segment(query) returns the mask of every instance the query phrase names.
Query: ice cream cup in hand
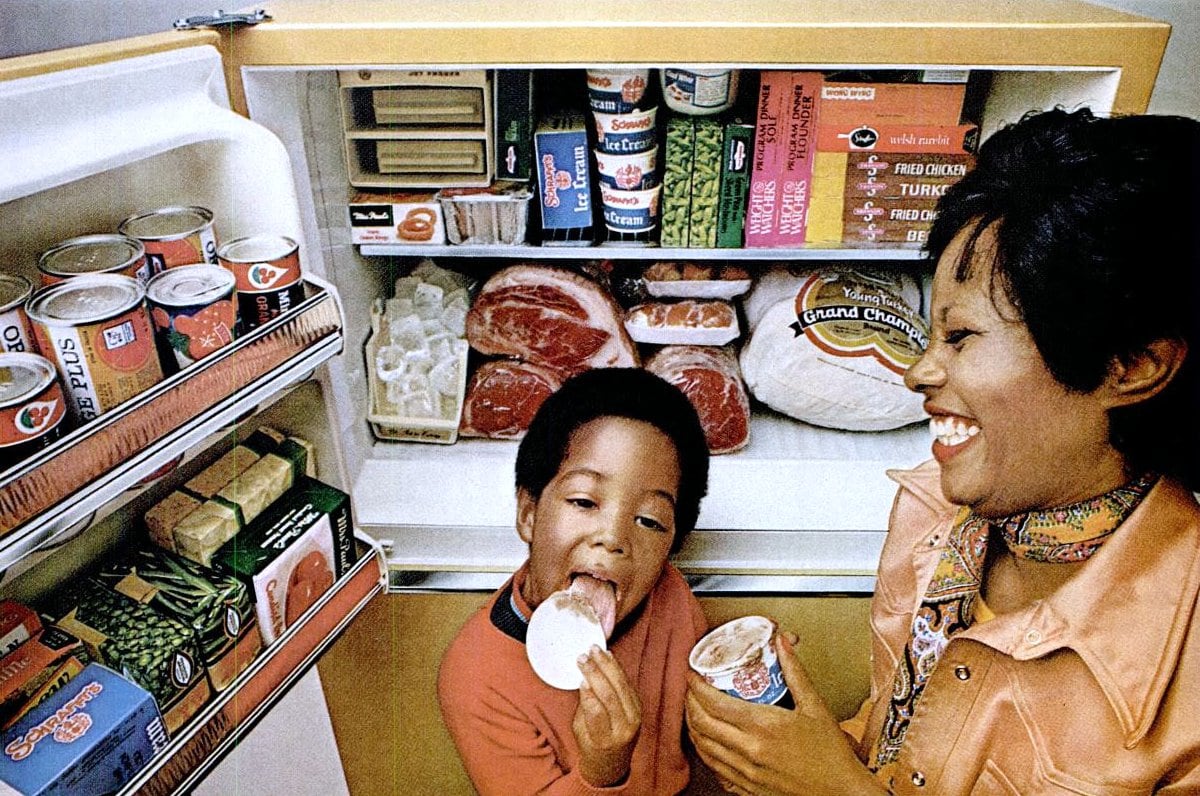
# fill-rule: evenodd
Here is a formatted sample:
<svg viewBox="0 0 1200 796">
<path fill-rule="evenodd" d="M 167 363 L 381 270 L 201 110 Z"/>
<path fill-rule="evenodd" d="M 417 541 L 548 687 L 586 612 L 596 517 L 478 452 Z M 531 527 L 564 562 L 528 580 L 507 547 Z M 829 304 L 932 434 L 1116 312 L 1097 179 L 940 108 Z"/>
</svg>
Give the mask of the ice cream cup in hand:
<svg viewBox="0 0 1200 796">
<path fill-rule="evenodd" d="M 772 642 L 776 629 L 774 622 L 762 616 L 745 616 L 726 623 L 709 632 L 693 648 L 689 657 L 689 666 L 715 687 L 731 695 L 747 701 L 770 705 L 780 703 L 788 694 L 781 667 Z"/>
</svg>

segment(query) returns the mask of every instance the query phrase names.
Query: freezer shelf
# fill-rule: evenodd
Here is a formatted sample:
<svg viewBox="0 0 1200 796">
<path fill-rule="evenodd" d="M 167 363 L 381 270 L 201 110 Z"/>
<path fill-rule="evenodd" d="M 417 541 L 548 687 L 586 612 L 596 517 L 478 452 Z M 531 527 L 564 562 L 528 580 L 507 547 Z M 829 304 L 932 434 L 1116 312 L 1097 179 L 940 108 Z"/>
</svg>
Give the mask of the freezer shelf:
<svg viewBox="0 0 1200 796">
<path fill-rule="evenodd" d="M 229 688 L 222 692 L 173 738 L 145 768 L 121 790 L 121 794 L 147 794 L 154 795 L 189 792 L 316 661 L 375 595 L 381 593 L 386 584 L 386 572 L 380 550 L 364 537 L 358 536 L 360 559 L 346 575 L 273 644 L 266 648 Z"/>
<path fill-rule="evenodd" d="M 264 401 L 307 376 L 315 368 L 343 350 L 344 321 L 336 294 L 315 282 L 306 283 L 306 298 L 294 309 L 118 407 L 65 435 L 59 442 L 0 474 L 0 569 L 5 569 L 87 520 L 96 511 L 185 450 L 254 409 Z"/>
<path fill-rule="evenodd" d="M 802 260 L 917 261 L 926 258 L 920 247 L 886 247 L 738 248 L 689 248 L 615 244 L 591 246 L 513 245 L 413 245 L 361 244 L 359 248 L 363 256 L 470 257 L 527 259 L 587 259 L 592 258 L 642 260 L 738 260 Z"/>
</svg>

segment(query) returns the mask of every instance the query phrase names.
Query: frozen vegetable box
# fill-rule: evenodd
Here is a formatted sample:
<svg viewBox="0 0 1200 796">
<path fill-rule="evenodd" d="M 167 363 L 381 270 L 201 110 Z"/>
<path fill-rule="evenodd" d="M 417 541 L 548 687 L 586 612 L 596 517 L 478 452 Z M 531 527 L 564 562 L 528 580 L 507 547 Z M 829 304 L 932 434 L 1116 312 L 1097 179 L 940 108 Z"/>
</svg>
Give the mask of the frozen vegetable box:
<svg viewBox="0 0 1200 796">
<path fill-rule="evenodd" d="M 167 734 L 153 698 L 147 691 L 94 662 L 58 691 L 3 733 L 3 763 L 0 767 L 0 794 L 32 796 L 102 794 L 118 791 L 167 744 Z"/>
<path fill-rule="evenodd" d="M 305 476 L 245 528 L 218 550 L 213 559 L 215 567 L 231 572 L 246 582 L 252 593 L 261 633 L 266 644 L 275 641 L 347 571 L 355 559 L 348 494 Z"/>
</svg>

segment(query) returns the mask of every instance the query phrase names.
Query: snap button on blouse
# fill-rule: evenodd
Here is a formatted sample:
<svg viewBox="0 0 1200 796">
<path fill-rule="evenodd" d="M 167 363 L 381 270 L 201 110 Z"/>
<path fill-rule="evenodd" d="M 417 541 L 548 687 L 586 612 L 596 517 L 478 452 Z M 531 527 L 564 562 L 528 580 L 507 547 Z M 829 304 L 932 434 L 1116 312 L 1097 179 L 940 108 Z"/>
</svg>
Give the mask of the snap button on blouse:
<svg viewBox="0 0 1200 796">
<path fill-rule="evenodd" d="M 912 775 L 911 780 L 913 784 L 917 787 L 922 787 L 925 783 L 925 778 L 924 774 L 920 771 L 915 771 Z"/>
<path fill-rule="evenodd" d="M 961 681 L 965 681 L 969 680 L 971 676 L 971 672 L 968 666 L 964 665 L 959 665 L 955 667 L 954 672 L 955 677 Z"/>
<path fill-rule="evenodd" d="M 1041 642 L 1042 638 L 1041 632 L 1035 629 L 1029 629 L 1025 635 L 1025 642 L 1030 645 L 1035 645 Z"/>
<path fill-rule="evenodd" d="M 939 535 L 935 534 L 928 539 L 928 545 L 932 547 L 937 545 L 939 541 Z"/>
</svg>

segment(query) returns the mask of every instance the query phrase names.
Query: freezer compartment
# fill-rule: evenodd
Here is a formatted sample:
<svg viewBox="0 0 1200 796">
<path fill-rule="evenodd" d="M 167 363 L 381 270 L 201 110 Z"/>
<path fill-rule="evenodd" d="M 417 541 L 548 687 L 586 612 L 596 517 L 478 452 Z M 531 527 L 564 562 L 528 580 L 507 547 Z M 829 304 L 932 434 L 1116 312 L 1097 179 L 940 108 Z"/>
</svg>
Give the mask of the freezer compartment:
<svg viewBox="0 0 1200 796">
<path fill-rule="evenodd" d="M 179 450 L 204 438 L 277 391 L 301 379 L 320 364 L 339 353 L 343 348 L 341 310 L 335 295 L 316 283 L 307 283 L 305 300 L 292 312 L 277 319 L 64 436 L 58 443 L 0 474 L 0 567 L 7 567 L 164 465 L 169 465 Z"/>
</svg>

